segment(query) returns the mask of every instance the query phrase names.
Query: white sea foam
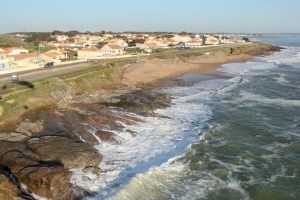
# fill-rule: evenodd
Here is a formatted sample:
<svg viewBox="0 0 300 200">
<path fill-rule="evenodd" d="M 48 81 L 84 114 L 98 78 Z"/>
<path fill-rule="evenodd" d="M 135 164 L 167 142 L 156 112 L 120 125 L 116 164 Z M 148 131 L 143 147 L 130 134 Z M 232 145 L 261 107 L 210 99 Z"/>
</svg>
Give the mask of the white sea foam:
<svg viewBox="0 0 300 200">
<path fill-rule="evenodd" d="M 194 143 L 197 139 L 200 132 L 202 132 L 206 122 L 210 118 L 211 114 L 210 107 L 205 104 L 211 96 L 209 89 L 204 86 L 200 88 L 198 84 L 188 89 L 184 88 L 174 88 L 164 91 L 175 95 L 172 106 L 165 109 L 159 109 L 155 111 L 157 115 L 165 117 L 150 117 L 134 116 L 142 121 L 133 125 L 129 125 L 119 122 L 124 128 L 122 132 L 111 130 L 116 136 L 116 140 L 121 144 L 116 144 L 108 142 L 100 142 L 96 147 L 103 156 L 103 160 L 99 166 L 103 172 L 98 176 L 84 173 L 79 169 L 73 170 L 73 175 L 71 179 L 72 183 L 88 190 L 99 192 L 99 195 L 90 199 L 101 199 L 111 195 L 120 190 L 120 185 L 128 185 L 127 182 L 135 179 L 148 171 L 151 172 L 153 167 L 160 166 L 164 163 L 167 163 L 169 159 L 182 154 L 188 150 L 190 144 Z M 222 82 L 214 85 L 215 89 L 222 88 Z M 128 130 L 136 132 L 134 137 Z M 90 134 L 94 133 L 93 128 Z"/>
<path fill-rule="evenodd" d="M 277 65 L 284 64 L 290 65 L 291 64 L 300 63 L 300 47 L 284 47 L 287 48 L 279 52 L 276 52 L 271 55 L 265 57 L 257 58 L 260 60 L 273 63 L 276 63 Z"/>
<path fill-rule="evenodd" d="M 139 174 L 135 177 L 119 191 L 109 198 L 108 199 L 112 200 L 135 199 L 145 200 L 152 199 L 175 199 L 188 200 L 205 198 L 209 193 L 209 192 L 220 189 L 229 189 L 240 193 L 242 199 L 249 200 L 249 196 L 242 186 L 240 181 L 232 177 L 230 172 L 229 175 L 229 179 L 223 180 L 215 176 L 210 171 L 202 170 L 197 171 L 197 180 L 187 179 L 186 178 L 189 172 L 189 168 L 188 163 L 184 165 L 180 158 L 185 156 L 179 156 L 172 159 L 158 167 L 152 168 L 144 174 Z M 216 161 L 223 163 L 221 166 L 225 165 L 228 169 L 232 170 L 232 166 L 237 171 L 248 168 L 245 166 L 238 166 L 234 167 L 232 165 L 226 164 L 218 160 Z M 200 138 L 204 140 L 204 136 Z M 203 165 L 203 163 L 199 163 L 199 165 Z"/>
<path fill-rule="evenodd" d="M 222 65 L 219 71 L 233 75 L 244 75 L 256 70 L 260 70 L 261 71 L 274 68 L 275 67 L 277 66 L 272 63 L 260 62 L 247 62 L 245 63 L 234 63 L 226 64 Z"/>
<path fill-rule="evenodd" d="M 264 96 L 260 95 L 252 94 L 254 93 L 245 92 L 241 92 L 241 98 L 239 98 L 239 101 L 248 101 L 257 102 L 265 104 L 273 104 L 283 106 L 300 106 L 300 100 L 285 99 L 275 98 L 268 98 Z"/>
<path fill-rule="evenodd" d="M 229 174 L 229 179 L 223 180 L 215 176 L 209 171 L 204 171 L 197 175 L 198 179 L 196 180 L 185 179 L 189 170 L 189 166 L 180 161 L 178 155 L 184 155 L 188 150 L 191 144 L 199 139 L 205 141 L 205 134 L 199 135 L 205 127 L 206 121 L 210 119 L 211 114 L 211 108 L 205 104 L 210 100 L 212 96 L 221 95 L 232 89 L 242 82 L 248 81 L 247 76 L 254 72 L 268 70 L 277 67 L 268 57 L 270 63 L 262 62 L 254 62 L 227 64 L 222 66 L 220 71 L 236 76 L 229 80 L 211 80 L 202 82 L 191 87 L 166 88 L 164 91 L 170 93 L 174 98 L 172 106 L 166 109 L 156 110 L 156 114 L 167 117 L 148 117 L 134 116 L 144 121 L 133 125 L 128 125 L 118 122 L 125 128 L 121 132 L 110 130 L 116 135 L 116 139 L 121 144 L 117 144 L 106 142 L 102 142 L 96 147 L 103 156 L 103 160 L 99 167 L 103 170 L 99 177 L 92 174 L 86 174 L 79 170 L 74 170 L 74 174 L 72 177 L 72 183 L 89 190 L 98 192 L 98 196 L 86 199 L 101 199 L 105 197 L 110 197 L 110 199 L 161 199 L 165 198 L 178 199 L 188 199 L 203 198 L 212 190 L 227 188 L 236 191 L 241 194 L 243 199 L 250 199 L 247 193 L 242 187 L 240 182 L 234 178 Z M 294 100 L 276 99 L 272 99 L 249 93 L 241 93 L 242 97 L 240 101 L 250 101 L 286 105 L 300 105 L 300 101 Z M 223 162 L 212 157 L 210 162 L 217 162 L 222 167 L 235 170 L 237 172 L 245 170 L 250 171 L 254 170 L 254 168 L 249 160 L 245 160 L 244 164 L 236 165 Z M 129 130 L 137 133 L 134 137 Z M 82 179 L 85 175 L 88 179 Z M 254 182 L 253 179 L 248 182 Z"/>
<path fill-rule="evenodd" d="M 285 74 L 280 73 L 279 75 L 278 73 L 278 76 L 274 78 L 277 82 L 277 83 L 285 85 L 288 85 L 289 81 L 286 79 Z"/>
</svg>

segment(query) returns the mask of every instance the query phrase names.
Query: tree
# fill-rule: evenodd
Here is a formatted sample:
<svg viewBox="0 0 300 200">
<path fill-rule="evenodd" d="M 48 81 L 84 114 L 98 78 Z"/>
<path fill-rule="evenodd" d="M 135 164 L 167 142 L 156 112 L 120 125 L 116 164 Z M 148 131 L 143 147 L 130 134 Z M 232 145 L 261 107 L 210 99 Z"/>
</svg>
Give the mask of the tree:
<svg viewBox="0 0 300 200">
<path fill-rule="evenodd" d="M 205 45 L 206 43 L 206 38 L 203 34 L 201 37 L 202 39 L 202 45 Z"/>
<path fill-rule="evenodd" d="M 249 38 L 245 37 L 243 37 L 242 40 L 244 40 L 246 42 L 250 42 Z"/>
<path fill-rule="evenodd" d="M 20 46 L 25 45 L 21 38 L 17 37 L 14 35 L 0 35 L 0 47 L 7 47 Z"/>
<path fill-rule="evenodd" d="M 52 35 L 63 35 L 65 33 L 63 31 L 55 30 L 52 32 Z"/>
<path fill-rule="evenodd" d="M 100 49 L 108 43 L 106 42 L 98 42 L 96 46 L 96 47 Z"/>
<path fill-rule="evenodd" d="M 56 41 L 54 40 L 57 40 L 53 37 L 52 37 L 51 33 L 38 32 L 34 32 L 30 34 L 25 40 L 25 42 L 32 43 L 35 45 L 37 45 L 42 42 Z"/>
<path fill-rule="evenodd" d="M 162 38 L 171 38 L 175 36 L 172 34 L 166 34 L 162 36 L 164 37 Z"/>
<path fill-rule="evenodd" d="M 79 34 L 82 34 L 80 32 L 76 30 L 72 30 L 72 31 L 65 32 L 64 34 L 70 37 L 73 37 Z"/>
<path fill-rule="evenodd" d="M 136 43 L 141 43 L 142 45 L 145 41 L 145 39 L 134 39 L 133 41 L 136 45 Z"/>
</svg>

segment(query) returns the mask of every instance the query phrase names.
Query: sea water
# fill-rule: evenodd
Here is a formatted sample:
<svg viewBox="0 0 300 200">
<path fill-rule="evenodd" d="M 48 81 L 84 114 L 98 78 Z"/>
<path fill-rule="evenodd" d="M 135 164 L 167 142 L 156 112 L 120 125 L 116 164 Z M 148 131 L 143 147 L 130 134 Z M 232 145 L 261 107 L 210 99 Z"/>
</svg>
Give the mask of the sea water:
<svg viewBox="0 0 300 200">
<path fill-rule="evenodd" d="M 180 199 L 184 200 L 205 199 L 300 199 L 300 35 L 268 35 L 254 38 L 254 40 L 267 42 L 282 46 L 287 49 L 268 56 L 255 58 L 245 63 L 224 64 L 219 70 L 222 75 L 230 76 L 230 79 L 204 79 L 200 77 L 193 86 L 166 88 L 162 91 L 171 95 L 173 99 L 171 106 L 165 109 L 156 110 L 157 117 L 144 117 L 129 113 L 142 121 L 131 125 L 123 124 L 124 130 L 116 132 L 118 143 L 102 142 L 96 147 L 104 157 L 100 166 L 102 173 L 98 176 L 91 174 L 84 174 L 79 170 L 75 170 L 71 182 L 96 194 L 86 199 L 138 200 L 143 199 Z M 85 175 L 89 179 L 81 179 Z M 133 130 L 136 134 L 132 135 Z"/>
</svg>

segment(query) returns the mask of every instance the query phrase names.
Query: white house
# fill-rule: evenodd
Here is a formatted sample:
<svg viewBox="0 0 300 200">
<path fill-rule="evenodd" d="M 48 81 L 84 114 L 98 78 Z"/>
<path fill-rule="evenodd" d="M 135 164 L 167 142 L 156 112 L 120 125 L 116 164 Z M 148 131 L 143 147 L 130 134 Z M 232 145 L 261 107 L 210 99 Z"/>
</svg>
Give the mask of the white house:
<svg viewBox="0 0 300 200">
<path fill-rule="evenodd" d="M 83 60 L 91 59 L 95 59 L 101 57 L 103 54 L 100 49 L 99 49 L 95 47 L 91 47 L 89 48 L 84 48 L 77 51 L 78 57 L 78 59 Z"/>
<path fill-rule="evenodd" d="M 123 48 L 120 46 L 116 44 L 109 44 L 105 45 L 104 47 L 102 47 L 101 51 L 103 55 L 119 55 L 124 53 Z"/>
<path fill-rule="evenodd" d="M 55 35 L 56 40 L 60 42 L 66 41 L 69 40 L 69 36 L 65 35 Z"/>
<path fill-rule="evenodd" d="M 189 42 L 192 38 L 190 36 L 186 36 L 176 35 L 175 36 L 171 38 L 173 40 L 178 43 L 182 43 L 180 42 L 184 43 Z"/>
<path fill-rule="evenodd" d="M 202 45 L 202 39 L 200 38 L 193 38 L 193 39 L 185 43 L 185 46 L 188 47 L 195 48 L 203 46 Z"/>
<path fill-rule="evenodd" d="M 14 55 L 12 56 L 13 60 L 11 63 L 12 66 L 20 66 L 25 67 L 40 63 L 42 59 L 42 57 L 37 54 L 39 53 L 24 53 L 26 54 L 22 54 Z"/>
<path fill-rule="evenodd" d="M 8 48 L 3 48 L 5 49 L 0 52 L 7 55 L 16 55 L 28 53 L 30 52 L 28 50 L 21 47 L 10 47 Z"/>
<path fill-rule="evenodd" d="M 216 45 L 220 44 L 220 41 L 219 40 L 216 36 L 210 35 L 206 37 L 205 44 L 208 45 Z"/>
<path fill-rule="evenodd" d="M 0 71 L 3 70 L 8 69 L 10 66 L 10 64 L 9 64 L 11 60 L 10 58 L 6 57 L 6 56 L 5 54 L 1 54 L 1 51 L 0 53 Z"/>
<path fill-rule="evenodd" d="M 116 44 L 121 47 L 124 48 L 128 47 L 128 46 L 127 42 L 122 39 L 114 39 L 113 41 L 112 39 L 110 43 L 115 44 Z"/>
</svg>

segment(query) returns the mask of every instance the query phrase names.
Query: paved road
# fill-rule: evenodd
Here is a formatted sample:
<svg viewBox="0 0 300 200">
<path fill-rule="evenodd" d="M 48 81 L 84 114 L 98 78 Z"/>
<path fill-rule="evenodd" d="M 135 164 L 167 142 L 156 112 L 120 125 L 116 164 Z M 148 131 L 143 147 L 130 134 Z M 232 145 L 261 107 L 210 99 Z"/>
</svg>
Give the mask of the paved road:
<svg viewBox="0 0 300 200">
<path fill-rule="evenodd" d="M 67 73 L 78 71 L 84 69 L 92 68 L 94 66 L 88 65 L 88 62 L 82 62 L 84 63 L 75 64 L 63 65 L 59 66 L 55 66 L 51 68 L 42 68 L 36 69 L 20 72 L 17 73 L 18 75 L 20 80 L 34 81 L 45 78 L 50 77 L 58 76 Z M 9 83 L 11 75 L 16 73 L 11 73 L 11 74 L 0 75 L 0 86 Z"/>
</svg>

